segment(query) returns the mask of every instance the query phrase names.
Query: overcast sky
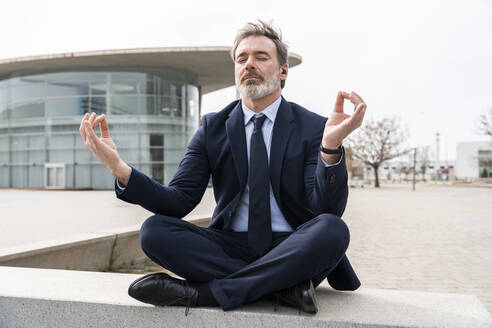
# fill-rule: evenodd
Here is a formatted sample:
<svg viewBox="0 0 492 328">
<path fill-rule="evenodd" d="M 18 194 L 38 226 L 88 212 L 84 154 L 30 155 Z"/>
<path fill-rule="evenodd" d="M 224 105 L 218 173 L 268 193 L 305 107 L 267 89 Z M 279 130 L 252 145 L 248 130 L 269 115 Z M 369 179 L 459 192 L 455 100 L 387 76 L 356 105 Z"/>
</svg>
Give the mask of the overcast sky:
<svg viewBox="0 0 492 328">
<path fill-rule="evenodd" d="M 435 149 L 436 131 L 441 133 L 441 159 L 455 159 L 456 142 L 489 140 L 477 134 L 476 122 L 479 115 L 492 107 L 492 0 L 458 1 L 285 1 L 243 1 L 237 4 L 231 1 L 91 1 L 35 1 L 18 0 L 3 2 L 0 11 L 0 59 L 46 54 L 94 50 L 150 47 L 231 45 L 236 32 L 247 22 L 259 18 L 273 21 L 282 31 L 291 51 L 303 56 L 303 64 L 291 69 L 283 93 L 286 98 L 327 117 L 331 111 L 338 90 L 357 91 L 369 105 L 365 116 L 375 118 L 399 116 L 410 132 L 409 146 L 428 145 Z M 235 98 L 235 89 L 233 87 L 204 96 L 202 113 L 218 111 Z M 346 104 L 348 113 L 353 112 L 353 106 Z"/>
</svg>

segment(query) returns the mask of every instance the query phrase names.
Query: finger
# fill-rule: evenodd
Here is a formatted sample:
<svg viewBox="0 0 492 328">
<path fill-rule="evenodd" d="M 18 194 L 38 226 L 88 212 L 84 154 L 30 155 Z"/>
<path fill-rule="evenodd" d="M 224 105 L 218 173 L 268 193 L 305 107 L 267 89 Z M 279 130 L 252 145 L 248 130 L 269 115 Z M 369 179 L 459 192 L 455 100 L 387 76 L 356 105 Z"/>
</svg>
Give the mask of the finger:
<svg viewBox="0 0 492 328">
<path fill-rule="evenodd" d="M 91 113 L 89 120 L 88 120 L 92 128 L 93 126 L 94 128 L 94 121 L 96 118 L 97 117 L 96 113 L 92 112 L 94 113 Z"/>
<path fill-rule="evenodd" d="M 86 136 L 85 143 L 86 148 L 87 148 L 93 153 L 95 153 L 95 148 L 92 141 L 91 142 L 91 137 L 88 135 L 90 134 L 88 125 L 86 124 L 88 123 L 84 123 L 84 128 Z"/>
<path fill-rule="evenodd" d="M 339 91 L 337 95 L 334 111 L 337 112 L 342 112 L 343 114 L 343 110 L 344 100 L 349 98 L 349 94 L 343 91 Z"/>
<path fill-rule="evenodd" d="M 365 103 L 364 102 L 364 101 L 361 96 L 356 93 L 357 92 L 352 91 L 352 94 L 356 96 L 360 101 L 361 102 Z"/>
<path fill-rule="evenodd" d="M 96 150 L 98 147 L 100 141 L 95 133 L 94 129 L 88 121 L 87 120 L 85 124 L 86 128 L 87 140 L 89 143 L 93 148 L 93 150 Z"/>
<path fill-rule="evenodd" d="M 364 103 L 360 103 L 356 108 L 354 113 L 349 121 L 351 128 L 354 130 L 359 127 L 362 123 L 365 114 L 366 104 Z"/>
<path fill-rule="evenodd" d="M 98 124 L 101 132 L 101 137 L 105 138 L 109 138 L 110 136 L 109 128 L 105 114 L 103 114 L 96 118 L 94 124 Z"/>
<path fill-rule="evenodd" d="M 84 122 L 88 119 L 89 116 L 89 113 L 86 113 L 83 118 L 81 122 L 79 130 L 83 140 L 84 140 L 85 143 L 86 137 Z"/>
<path fill-rule="evenodd" d="M 348 98 L 353 105 L 354 103 L 354 110 L 358 105 L 362 103 L 361 99 L 358 95 L 353 92 L 352 91 L 349 95 L 349 98 Z"/>
</svg>

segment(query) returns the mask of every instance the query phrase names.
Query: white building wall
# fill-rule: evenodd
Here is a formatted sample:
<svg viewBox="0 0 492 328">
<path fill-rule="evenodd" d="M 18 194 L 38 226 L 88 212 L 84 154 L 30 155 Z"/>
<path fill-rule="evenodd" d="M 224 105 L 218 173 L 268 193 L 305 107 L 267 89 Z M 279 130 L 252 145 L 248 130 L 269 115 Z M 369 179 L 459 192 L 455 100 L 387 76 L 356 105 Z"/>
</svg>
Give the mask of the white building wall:
<svg viewBox="0 0 492 328">
<path fill-rule="evenodd" d="M 457 143 L 456 162 L 456 176 L 458 179 L 473 178 L 479 178 L 479 163 L 478 156 L 480 151 L 492 150 L 492 142 L 465 142 Z"/>
</svg>

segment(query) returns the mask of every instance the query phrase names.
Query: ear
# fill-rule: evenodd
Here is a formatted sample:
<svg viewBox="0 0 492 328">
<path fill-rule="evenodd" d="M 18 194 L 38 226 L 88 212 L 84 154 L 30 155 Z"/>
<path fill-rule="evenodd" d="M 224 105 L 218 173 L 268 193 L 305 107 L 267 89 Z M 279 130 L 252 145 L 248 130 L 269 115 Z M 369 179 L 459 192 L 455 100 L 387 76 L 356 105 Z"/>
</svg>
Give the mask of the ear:
<svg viewBox="0 0 492 328">
<path fill-rule="evenodd" d="M 285 64 L 280 67 L 280 76 L 281 74 L 280 78 L 283 80 L 285 80 L 287 78 L 288 72 L 288 66 L 289 65 Z"/>
</svg>

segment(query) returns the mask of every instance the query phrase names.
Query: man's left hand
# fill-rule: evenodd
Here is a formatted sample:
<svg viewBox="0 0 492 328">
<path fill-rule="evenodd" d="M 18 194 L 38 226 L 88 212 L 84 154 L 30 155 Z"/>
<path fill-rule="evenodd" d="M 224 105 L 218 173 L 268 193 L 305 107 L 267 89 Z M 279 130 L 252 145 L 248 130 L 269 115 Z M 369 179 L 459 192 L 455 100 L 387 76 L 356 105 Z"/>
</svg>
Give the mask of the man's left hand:
<svg viewBox="0 0 492 328">
<path fill-rule="evenodd" d="M 323 148 L 334 149 L 338 148 L 346 137 L 356 129 L 361 126 L 365 112 L 367 106 L 359 95 L 354 92 L 348 93 L 343 91 L 339 91 L 337 97 L 335 106 L 333 111 L 326 123 L 322 139 Z M 351 115 L 344 113 L 344 100 L 347 99 L 354 104 L 354 113 Z M 336 155 L 330 155 L 322 153 L 323 159 L 329 163 L 336 162 L 340 156 Z"/>
</svg>

